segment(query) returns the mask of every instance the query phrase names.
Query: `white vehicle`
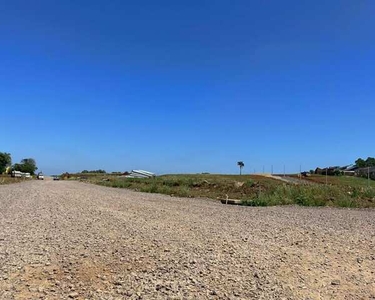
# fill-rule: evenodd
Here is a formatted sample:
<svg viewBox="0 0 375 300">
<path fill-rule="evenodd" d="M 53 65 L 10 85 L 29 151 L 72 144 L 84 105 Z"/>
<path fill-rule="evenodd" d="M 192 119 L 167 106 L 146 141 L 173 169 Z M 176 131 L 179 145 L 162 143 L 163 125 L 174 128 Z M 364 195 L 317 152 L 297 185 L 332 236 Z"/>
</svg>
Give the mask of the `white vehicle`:
<svg viewBox="0 0 375 300">
<path fill-rule="evenodd" d="M 43 173 L 39 172 L 41 173 L 38 173 L 37 178 L 39 180 L 44 180 L 44 176 Z"/>
</svg>

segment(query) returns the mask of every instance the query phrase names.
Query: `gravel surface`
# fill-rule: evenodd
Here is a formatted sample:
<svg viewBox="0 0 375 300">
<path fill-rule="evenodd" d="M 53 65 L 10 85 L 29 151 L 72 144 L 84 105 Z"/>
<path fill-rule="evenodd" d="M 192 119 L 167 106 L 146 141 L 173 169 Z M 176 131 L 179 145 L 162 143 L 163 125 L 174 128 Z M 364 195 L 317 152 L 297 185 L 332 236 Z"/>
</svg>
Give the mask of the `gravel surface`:
<svg viewBox="0 0 375 300">
<path fill-rule="evenodd" d="M 375 299 L 375 210 L 361 210 L 289 207 L 259 208 L 228 206 L 212 201 L 199 199 L 175 198 L 163 195 L 137 193 L 132 191 L 109 188 L 76 182 L 44 180 L 0 186 L 0 299 Z"/>
</svg>

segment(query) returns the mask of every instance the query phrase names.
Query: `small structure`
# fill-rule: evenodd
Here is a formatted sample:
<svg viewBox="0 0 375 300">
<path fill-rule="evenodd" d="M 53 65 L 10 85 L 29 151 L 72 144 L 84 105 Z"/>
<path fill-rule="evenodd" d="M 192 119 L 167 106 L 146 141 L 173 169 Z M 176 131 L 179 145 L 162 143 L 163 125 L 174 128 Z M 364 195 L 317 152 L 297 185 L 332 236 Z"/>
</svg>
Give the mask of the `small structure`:
<svg viewBox="0 0 375 300">
<path fill-rule="evenodd" d="M 21 178 L 23 173 L 20 171 L 14 171 L 14 169 L 11 173 L 11 177 L 20 178 Z"/>
<path fill-rule="evenodd" d="M 156 176 L 157 175 L 153 173 L 148 171 L 142 170 L 132 170 L 129 174 L 124 177 L 129 178 L 152 178 Z"/>
<path fill-rule="evenodd" d="M 340 171 L 342 175 L 347 176 L 355 176 L 355 171 L 359 168 L 354 164 L 350 164 L 352 165 L 348 165 L 340 168 Z"/>
<path fill-rule="evenodd" d="M 11 173 L 11 177 L 18 178 L 31 178 L 31 174 L 29 173 L 24 173 L 20 171 L 14 171 L 14 169 Z"/>
</svg>

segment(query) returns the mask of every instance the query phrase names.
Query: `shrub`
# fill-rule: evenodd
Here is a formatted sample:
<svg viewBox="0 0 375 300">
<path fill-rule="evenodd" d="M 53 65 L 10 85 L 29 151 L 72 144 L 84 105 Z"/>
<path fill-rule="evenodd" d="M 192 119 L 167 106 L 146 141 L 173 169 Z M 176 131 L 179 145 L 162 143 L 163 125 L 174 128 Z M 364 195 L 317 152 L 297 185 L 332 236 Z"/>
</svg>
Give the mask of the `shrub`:
<svg viewBox="0 0 375 300">
<path fill-rule="evenodd" d="M 246 181 L 245 184 L 247 187 L 253 187 L 255 183 L 254 182 L 254 181 L 250 179 Z"/>
</svg>

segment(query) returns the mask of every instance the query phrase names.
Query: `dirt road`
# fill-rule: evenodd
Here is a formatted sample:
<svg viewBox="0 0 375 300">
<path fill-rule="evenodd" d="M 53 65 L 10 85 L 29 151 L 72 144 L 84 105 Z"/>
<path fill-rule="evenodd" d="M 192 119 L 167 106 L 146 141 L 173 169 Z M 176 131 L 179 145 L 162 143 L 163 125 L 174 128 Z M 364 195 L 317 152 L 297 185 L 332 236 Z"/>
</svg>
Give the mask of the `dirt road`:
<svg viewBox="0 0 375 300">
<path fill-rule="evenodd" d="M 359 210 L 289 207 L 258 208 L 227 206 L 208 200 L 174 198 L 169 196 L 138 193 L 75 182 L 47 180 L 0 186 L 0 299 L 358 299 L 375 299 L 375 210 Z"/>
</svg>

